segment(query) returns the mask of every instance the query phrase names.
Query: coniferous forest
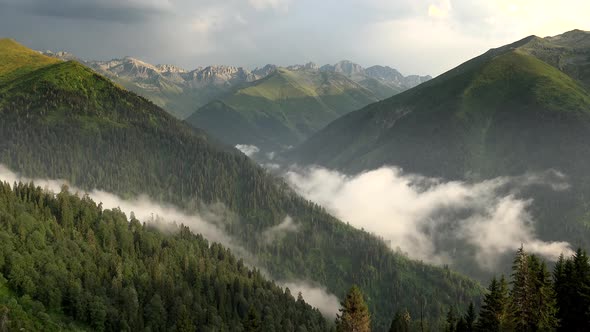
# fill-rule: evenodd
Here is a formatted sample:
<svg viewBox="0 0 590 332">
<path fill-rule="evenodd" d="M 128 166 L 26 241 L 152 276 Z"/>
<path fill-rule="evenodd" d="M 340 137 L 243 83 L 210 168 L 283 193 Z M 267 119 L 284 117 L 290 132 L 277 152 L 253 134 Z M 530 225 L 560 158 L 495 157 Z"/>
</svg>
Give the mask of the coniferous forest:
<svg viewBox="0 0 590 332">
<path fill-rule="evenodd" d="M 66 188 L 57 195 L 30 184 L 14 184 L 14 189 L 7 183 L 0 183 L 0 331 L 53 331 L 76 330 L 115 331 L 201 331 L 325 331 L 329 328 L 323 316 L 295 294 L 285 291 L 239 260 L 226 248 L 194 234 L 182 225 L 168 233 L 134 219 L 129 220 L 120 210 L 105 210 L 87 197 L 79 197 L 68 192 Z"/>
<path fill-rule="evenodd" d="M 534 254 L 528 254 L 521 245 L 514 258 L 511 275 L 508 279 L 504 276 L 492 278 L 478 313 L 472 302 L 465 311 L 461 312 L 454 306 L 448 309 L 443 329 L 448 332 L 490 332 L 513 331 L 523 332 L 546 331 L 587 331 L 590 327 L 590 261 L 586 252 L 579 248 L 572 257 L 561 256 L 551 272 L 544 261 Z M 425 328 L 421 322 L 414 322 L 406 309 L 396 311 L 389 332 L 421 331 Z"/>
</svg>

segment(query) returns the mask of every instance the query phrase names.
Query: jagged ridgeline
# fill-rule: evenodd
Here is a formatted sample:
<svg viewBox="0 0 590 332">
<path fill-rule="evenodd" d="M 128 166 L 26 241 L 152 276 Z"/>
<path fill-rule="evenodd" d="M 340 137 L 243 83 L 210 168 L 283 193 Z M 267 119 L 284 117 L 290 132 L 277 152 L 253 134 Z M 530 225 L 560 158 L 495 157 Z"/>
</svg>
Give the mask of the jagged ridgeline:
<svg viewBox="0 0 590 332">
<path fill-rule="evenodd" d="M 0 323 L 4 331 L 62 331 L 66 330 L 125 331 L 194 331 L 197 327 L 202 331 L 235 331 L 255 325 L 266 331 L 292 330 L 327 331 L 328 324 L 320 312 L 264 278 L 260 273 L 247 267 L 221 245 L 208 243 L 202 236 L 191 233 L 187 227 L 181 226 L 165 233 L 133 219 L 129 223 L 126 216 L 118 210 L 104 210 L 87 197 L 79 197 L 63 191 L 57 195 L 30 184 L 17 184 L 12 189 L 9 183 L 0 183 Z"/>
<path fill-rule="evenodd" d="M 275 151 L 296 145 L 338 117 L 351 111 L 359 109 L 378 100 L 374 93 L 366 89 L 359 84 L 338 73 L 304 69 L 292 70 L 278 68 L 268 76 L 232 93 L 218 101 L 207 104 L 186 119 L 193 126 L 202 128 L 231 145 L 242 144 L 253 144 L 267 151 Z"/>
<path fill-rule="evenodd" d="M 366 295 L 376 331 L 387 329 L 392 315 L 398 307 L 408 308 L 413 317 L 419 317 L 423 306 L 425 317 L 435 322 L 448 306 L 478 300 L 480 292 L 479 285 L 467 278 L 450 271 L 416 262 L 394 253 L 376 237 L 345 224 L 326 213 L 323 209 L 300 198 L 282 181 L 273 177 L 238 151 L 212 142 L 207 135 L 174 118 L 150 102 L 113 84 L 108 80 L 76 62 L 62 62 L 41 66 L 44 57 L 10 40 L 1 40 L 0 45 L 0 63 L 6 63 L 14 52 L 25 52 L 31 60 L 24 64 L 13 64 L 0 74 L 0 162 L 28 177 L 60 178 L 85 189 L 99 188 L 126 197 L 146 194 L 158 201 L 171 203 L 191 211 L 198 201 L 205 204 L 220 202 L 240 217 L 223 227 L 251 252 L 273 277 L 281 280 L 302 279 L 320 283 L 341 298 L 352 284 L 357 284 Z M 288 214 L 299 226 L 297 232 L 269 243 L 260 237 L 263 231 L 280 223 Z M 34 63 L 39 69 L 23 71 L 15 75 L 15 68 L 32 68 Z"/>
<path fill-rule="evenodd" d="M 265 151 L 280 151 L 298 144 L 340 116 L 396 94 L 430 79 L 430 77 L 413 75 L 405 77 L 396 70 L 389 67 L 373 66 L 366 69 L 348 61 L 342 61 L 334 65 L 327 65 L 319 68 L 313 64 L 283 68 L 273 68 L 269 74 L 256 81 L 238 88 L 231 92 L 201 107 L 185 120 L 197 128 L 202 128 L 230 145 L 243 144 L 255 145 Z"/>
</svg>

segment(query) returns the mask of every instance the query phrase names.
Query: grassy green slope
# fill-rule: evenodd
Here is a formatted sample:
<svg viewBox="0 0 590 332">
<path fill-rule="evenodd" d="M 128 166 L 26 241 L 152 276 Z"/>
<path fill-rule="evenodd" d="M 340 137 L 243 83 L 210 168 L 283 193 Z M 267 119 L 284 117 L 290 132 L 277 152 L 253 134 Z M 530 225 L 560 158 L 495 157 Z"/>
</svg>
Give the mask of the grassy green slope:
<svg viewBox="0 0 590 332">
<path fill-rule="evenodd" d="M 59 60 L 43 56 L 40 53 L 27 48 L 10 39 L 4 38 L 6 39 L 0 39 L 0 58 L 4 60 L 0 64 L 0 84 L 18 76 L 53 63 L 57 63 L 61 61 Z"/>
<path fill-rule="evenodd" d="M 450 304 L 462 303 L 479 295 L 479 286 L 461 275 L 413 261 L 394 253 L 383 243 L 373 236 L 343 223 L 327 214 L 323 209 L 298 197 L 281 181 L 272 177 L 239 152 L 213 143 L 206 135 L 177 120 L 147 100 L 110 83 L 107 79 L 74 62 L 66 62 L 47 66 L 14 79 L 0 86 L 0 162 L 27 176 L 66 179 L 78 186 L 89 189 L 97 188 L 116 193 L 124 197 L 146 194 L 159 201 L 172 203 L 190 210 L 199 202 L 210 203 L 221 202 L 240 217 L 225 226 L 227 231 L 258 257 L 259 261 L 276 278 L 310 280 L 327 286 L 330 291 L 342 297 L 352 283 L 359 284 L 367 296 L 374 318 L 376 330 L 385 330 L 396 307 L 406 307 L 417 317 L 422 301 L 429 303 L 425 316 L 436 320 Z M 288 214 L 300 225 L 298 234 L 269 243 L 261 240 L 261 232 L 281 222 Z"/>
<path fill-rule="evenodd" d="M 547 192 L 540 189 L 530 194 L 535 198 L 533 213 L 538 220 L 537 230 L 544 239 L 567 240 L 576 245 L 590 246 L 589 206 L 585 198 L 590 192 L 590 178 L 586 166 L 590 161 L 590 95 L 580 81 L 569 76 L 555 67 L 531 55 L 529 48 L 541 39 L 530 37 L 516 43 L 492 50 L 422 85 L 359 111 L 351 113 L 332 123 L 297 149 L 292 157 L 300 161 L 316 163 L 354 172 L 387 164 L 401 166 L 407 171 L 453 179 L 471 179 L 488 178 L 500 175 L 519 175 L 529 171 L 542 171 L 552 168 L 568 174 L 572 188 L 566 192 Z"/>
<path fill-rule="evenodd" d="M 186 120 L 196 127 L 204 129 L 225 142 L 232 144 L 253 144 L 269 150 L 284 148 L 298 143 L 341 115 L 360 108 L 378 100 L 376 96 L 368 90 L 339 74 L 307 70 L 293 71 L 281 68 L 271 75 L 233 93 L 220 100 L 225 106 L 221 113 L 217 102 L 204 106 Z"/>
<path fill-rule="evenodd" d="M 539 130 L 542 125 L 556 126 L 552 129 L 564 135 L 558 141 L 575 140 L 571 133 L 562 130 L 571 123 L 571 130 L 583 135 L 590 112 L 590 96 L 587 90 L 576 81 L 554 67 L 512 46 L 502 49 L 494 50 L 416 88 L 348 115 L 331 124 L 296 150 L 294 154 L 304 160 L 351 170 L 356 170 L 388 164 L 396 164 L 414 171 L 432 175 L 455 178 L 462 177 L 468 172 L 489 176 L 505 173 L 523 172 L 529 163 L 521 157 L 522 148 L 547 148 L 539 144 L 532 144 L 534 139 L 546 140 L 545 144 L 554 145 L 552 140 L 544 139 Z M 513 126 L 508 129 L 527 135 L 510 144 L 501 156 L 497 140 L 508 133 L 498 133 L 504 123 Z M 546 162 L 538 164 L 536 168 L 562 166 L 557 158 L 547 158 Z M 524 40 L 520 44 L 526 44 L 529 40 Z M 514 143 L 522 144 L 520 149 Z"/>
</svg>

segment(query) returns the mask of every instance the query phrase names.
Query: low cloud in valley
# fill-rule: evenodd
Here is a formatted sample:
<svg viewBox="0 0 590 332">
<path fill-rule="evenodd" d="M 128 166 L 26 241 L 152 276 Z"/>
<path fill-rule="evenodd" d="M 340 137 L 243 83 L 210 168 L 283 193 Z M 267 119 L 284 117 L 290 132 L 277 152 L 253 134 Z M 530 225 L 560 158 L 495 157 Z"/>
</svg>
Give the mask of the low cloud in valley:
<svg viewBox="0 0 590 332">
<path fill-rule="evenodd" d="M 146 196 L 141 196 L 129 199 L 124 199 L 114 194 L 99 190 L 86 191 L 72 186 L 65 180 L 43 179 L 30 179 L 14 172 L 0 164 L 0 180 L 11 184 L 20 182 L 27 183 L 32 181 L 37 186 L 54 193 L 59 193 L 64 185 L 68 186 L 70 192 L 80 195 L 86 194 L 97 203 L 102 203 L 104 209 L 113 209 L 118 208 L 129 217 L 133 213 L 135 217 L 142 222 L 151 223 L 164 231 L 175 231 L 178 225 L 183 224 L 191 229 L 194 233 L 201 234 L 210 241 L 220 243 L 231 249 L 234 254 L 243 259 L 249 266 L 255 266 L 263 273 L 268 275 L 264 267 L 259 264 L 255 256 L 239 244 L 238 240 L 226 233 L 222 228 L 225 219 L 232 214 L 225 207 L 218 204 L 199 207 L 199 213 L 188 213 L 172 205 L 158 203 Z M 289 287 L 293 295 L 297 296 L 297 292 L 302 292 L 305 301 L 311 305 L 318 308 L 325 316 L 332 317 L 339 307 L 338 299 L 321 286 L 313 286 L 310 282 L 285 280 L 277 283 L 285 287 Z M 271 241 L 296 231 L 298 226 L 288 215 L 281 223 L 268 229 L 262 234 L 263 238 Z"/>
<path fill-rule="evenodd" d="M 452 264 L 456 248 L 470 248 L 473 257 L 484 270 L 493 271 L 502 256 L 514 252 L 522 243 L 529 251 L 554 261 L 561 253 L 570 254 L 572 250 L 567 242 L 549 242 L 540 240 L 535 234 L 535 223 L 529 211 L 533 200 L 520 198 L 518 190 L 531 185 L 548 186 L 554 190 L 567 190 L 568 186 L 563 175 L 553 171 L 516 177 L 502 177 L 475 183 L 455 181 L 447 182 L 418 175 L 406 174 L 396 167 L 385 167 L 351 176 L 324 168 L 313 167 L 304 169 L 291 169 L 286 175 L 287 180 L 301 195 L 323 206 L 340 219 L 358 228 L 362 228 L 383 238 L 393 248 L 405 252 L 409 257 L 437 264 Z"/>
</svg>

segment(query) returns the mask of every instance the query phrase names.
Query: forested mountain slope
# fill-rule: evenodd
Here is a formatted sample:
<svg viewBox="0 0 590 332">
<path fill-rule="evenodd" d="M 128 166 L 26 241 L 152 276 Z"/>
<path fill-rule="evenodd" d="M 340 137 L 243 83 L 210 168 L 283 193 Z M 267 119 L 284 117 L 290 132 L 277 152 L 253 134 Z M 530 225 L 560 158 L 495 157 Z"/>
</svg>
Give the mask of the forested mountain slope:
<svg viewBox="0 0 590 332">
<path fill-rule="evenodd" d="M 104 210 L 87 197 L 79 197 L 63 191 L 57 195 L 30 184 L 15 184 L 14 189 L 7 183 L 0 183 L 0 291 L 0 326 L 8 331 L 27 330 L 57 331 L 82 328 L 97 331 L 194 331 L 197 327 L 202 331 L 224 331 L 249 330 L 250 325 L 260 326 L 265 331 L 304 329 L 308 331 L 326 331 L 329 327 L 320 312 L 264 278 L 260 273 L 247 267 L 219 244 L 210 244 L 202 236 L 193 234 L 184 226 L 165 232 L 134 219 L 128 222 L 127 217 L 118 210 Z"/>
<path fill-rule="evenodd" d="M 588 57 L 590 53 L 590 33 L 577 30 L 554 37 L 542 38 L 531 36 L 512 44 L 491 50 L 417 87 L 336 120 L 292 152 L 292 159 L 304 163 L 315 163 L 352 172 L 374 168 L 387 164 L 400 166 L 406 171 L 450 179 L 480 179 L 555 169 L 564 173 L 572 186 L 567 192 L 558 194 L 535 189 L 533 212 L 541 221 L 538 229 L 544 238 L 567 240 L 576 245 L 590 246 L 588 196 L 590 192 L 590 174 L 586 166 L 590 161 L 590 93 L 585 83 L 588 79 Z"/>
<path fill-rule="evenodd" d="M 256 145 L 266 151 L 276 151 L 299 143 L 339 116 L 358 109 L 378 100 L 375 94 L 341 74 L 334 72 L 324 72 L 313 69 L 290 70 L 283 68 L 278 68 L 266 77 L 202 107 L 188 118 L 187 122 L 198 128 L 202 128 L 221 140 L 231 145 L 242 144 Z"/>
<path fill-rule="evenodd" d="M 375 331 L 385 330 L 395 307 L 405 307 L 417 318 L 424 303 L 428 303 L 423 316 L 435 321 L 448 305 L 465 303 L 480 296 L 479 284 L 451 271 L 426 265 L 392 252 L 388 246 L 374 236 L 345 224 L 327 214 L 323 209 L 300 198 L 280 180 L 274 178 L 238 151 L 215 144 L 204 134 L 177 120 L 147 100 L 124 90 L 87 68 L 75 62 L 51 64 L 0 84 L 0 162 L 26 176 L 62 179 L 85 189 L 102 189 L 126 197 L 146 194 L 155 200 L 194 210 L 198 203 L 222 203 L 238 217 L 222 226 L 256 256 L 259 262 L 275 278 L 283 280 L 296 279 L 312 281 L 326 286 L 329 291 L 341 297 L 352 284 L 357 284 L 363 289 L 374 317 Z M 260 233 L 280 223 L 288 215 L 299 225 L 296 232 L 271 242 L 263 241 Z M 13 42 L 3 43 L 4 54 L 19 46 Z"/>
</svg>

